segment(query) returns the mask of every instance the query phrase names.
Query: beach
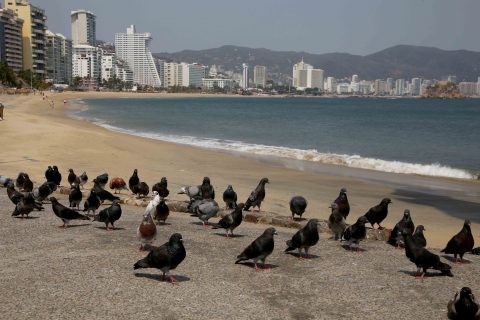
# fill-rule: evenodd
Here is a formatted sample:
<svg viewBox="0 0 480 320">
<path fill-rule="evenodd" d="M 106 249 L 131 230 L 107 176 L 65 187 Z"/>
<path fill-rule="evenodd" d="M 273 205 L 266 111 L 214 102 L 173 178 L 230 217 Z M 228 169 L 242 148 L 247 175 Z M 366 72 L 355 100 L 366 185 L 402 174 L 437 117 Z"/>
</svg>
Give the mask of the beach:
<svg viewBox="0 0 480 320">
<path fill-rule="evenodd" d="M 478 180 L 463 180 L 388 173 L 329 165 L 321 166 L 309 171 L 309 163 L 281 160 L 267 161 L 263 158 L 203 149 L 134 136 L 107 130 L 88 122 L 67 117 L 66 111 L 75 99 L 111 97 L 138 97 L 142 94 L 122 93 L 89 93 L 66 92 L 62 93 L 46 93 L 54 102 L 54 108 L 38 95 L 4 95 L 0 98 L 5 107 L 5 120 L 0 122 L 0 142 L 2 153 L 0 174 L 15 178 L 19 171 L 27 172 L 35 183 L 42 183 L 47 165 L 58 165 L 65 180 L 70 167 L 79 175 L 85 170 L 90 178 L 107 171 L 111 177 L 119 176 L 128 181 L 134 169 L 138 169 L 140 178 L 151 186 L 165 176 L 168 180 L 172 200 L 185 200 L 185 196 L 175 194 L 182 185 L 199 185 L 204 176 L 209 176 L 219 197 L 228 184 L 232 184 L 239 196 L 239 201 L 244 201 L 262 177 L 268 177 L 267 196 L 261 209 L 284 215 L 290 215 L 288 204 L 291 197 L 298 194 L 304 196 L 309 202 L 304 218 L 328 218 L 330 203 L 336 198 L 341 187 L 347 187 L 351 210 L 347 223 L 352 223 L 383 198 L 388 197 L 392 199 L 389 215 L 382 225 L 390 229 L 401 219 L 404 209 L 410 209 L 414 223 L 425 225 L 429 246 L 439 248 L 445 245 L 449 238 L 460 230 L 465 218 L 471 219 L 475 241 L 479 243 L 480 218 L 477 214 L 480 210 L 480 184 Z M 152 97 L 151 93 L 143 96 Z"/>
</svg>

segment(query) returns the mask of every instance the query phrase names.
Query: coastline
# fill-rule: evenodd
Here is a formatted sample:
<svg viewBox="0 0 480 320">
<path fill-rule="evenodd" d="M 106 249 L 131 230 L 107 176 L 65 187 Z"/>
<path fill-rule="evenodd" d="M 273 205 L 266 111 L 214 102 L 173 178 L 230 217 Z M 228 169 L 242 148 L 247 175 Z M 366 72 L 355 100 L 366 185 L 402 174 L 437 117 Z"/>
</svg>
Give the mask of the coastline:
<svg viewBox="0 0 480 320">
<path fill-rule="evenodd" d="M 0 99 L 5 105 L 5 121 L 0 122 L 0 143 L 2 147 L 1 174 L 15 178 L 19 171 L 27 171 L 34 181 L 43 181 L 45 168 L 52 164 L 58 165 L 65 180 L 69 167 L 79 173 L 86 171 L 90 178 L 107 171 L 111 177 L 120 176 L 128 180 L 134 168 L 139 169 L 139 177 L 151 186 L 163 176 L 167 177 L 172 199 L 179 200 L 186 198 L 176 194 L 181 185 L 199 184 L 204 176 L 210 176 L 220 202 L 223 191 L 228 184 L 232 184 L 243 202 L 262 176 L 267 176 L 271 182 L 267 187 L 267 196 L 263 209 L 285 215 L 289 215 L 288 201 L 293 195 L 300 194 L 306 197 L 309 202 L 305 218 L 318 217 L 326 220 L 329 214 L 328 205 L 336 198 L 341 187 L 347 187 L 352 210 L 347 222 L 352 223 L 383 197 L 391 197 L 393 201 L 389 215 L 384 223 L 385 227 L 393 227 L 401 217 L 405 208 L 410 208 L 415 225 L 425 224 L 429 246 L 442 247 L 451 236 L 460 230 L 464 218 L 470 217 L 475 238 L 479 242 L 480 219 L 475 216 L 479 211 L 480 183 L 473 181 L 379 172 L 323 164 L 315 171 L 310 170 L 306 162 L 268 159 L 199 148 L 135 136 L 107 130 L 89 122 L 70 118 L 66 115 L 67 107 L 63 105 L 63 100 L 131 97 L 203 97 L 208 95 L 83 92 L 67 92 L 63 93 L 45 93 L 56 102 L 53 110 L 39 95 L 21 96 L 1 95 Z"/>
</svg>

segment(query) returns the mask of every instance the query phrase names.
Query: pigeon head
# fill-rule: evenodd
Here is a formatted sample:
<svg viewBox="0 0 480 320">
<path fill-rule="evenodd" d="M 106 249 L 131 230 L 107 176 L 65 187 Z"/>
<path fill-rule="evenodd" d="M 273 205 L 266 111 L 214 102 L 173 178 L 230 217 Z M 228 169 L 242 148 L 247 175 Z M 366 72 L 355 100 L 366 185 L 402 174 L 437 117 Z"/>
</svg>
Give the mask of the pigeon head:
<svg viewBox="0 0 480 320">
<path fill-rule="evenodd" d="M 233 189 L 232 185 L 228 185 L 227 188 L 227 190 L 233 190 Z"/>
<path fill-rule="evenodd" d="M 347 189 L 344 187 L 342 187 L 340 191 L 340 193 L 347 193 Z"/>
<path fill-rule="evenodd" d="M 134 174 L 133 172 L 134 175 L 138 174 L 138 173 L 137 169 L 134 169 Z"/>
<path fill-rule="evenodd" d="M 360 224 L 364 225 L 365 224 L 369 222 L 366 216 L 362 216 L 358 218 L 357 223 Z"/>
<path fill-rule="evenodd" d="M 385 198 L 383 199 L 382 199 L 381 203 L 385 205 L 387 205 L 393 202 L 391 200 L 390 198 Z"/>
<path fill-rule="evenodd" d="M 276 235 L 279 233 L 277 233 L 275 228 L 271 227 L 269 228 L 267 228 L 264 232 L 265 235 L 274 236 L 272 235 Z"/>
<path fill-rule="evenodd" d="M 52 170 L 52 166 L 48 166 L 48 170 Z"/>
<path fill-rule="evenodd" d="M 460 291 L 460 297 L 462 298 L 466 298 L 470 300 L 474 300 L 474 297 L 472 291 L 469 287 L 463 287 Z"/>
<path fill-rule="evenodd" d="M 167 178 L 166 177 L 162 177 L 161 179 L 161 183 L 162 183 L 166 184 L 167 182 Z"/>
<path fill-rule="evenodd" d="M 170 236 L 169 243 L 176 243 L 183 242 L 183 240 L 182 235 L 178 233 L 175 233 Z"/>
<path fill-rule="evenodd" d="M 114 199 L 112 202 L 112 204 L 119 205 L 120 203 L 120 199 Z"/>
<path fill-rule="evenodd" d="M 471 225 L 471 221 L 467 219 L 467 220 L 464 221 L 464 226 L 466 226 L 470 227 Z"/>
<path fill-rule="evenodd" d="M 244 206 L 245 206 L 244 203 L 238 203 L 237 206 L 238 210 L 243 210 Z"/>
<path fill-rule="evenodd" d="M 152 193 L 153 197 L 157 196 L 158 194 L 158 192 L 157 191 L 153 191 Z"/>
<path fill-rule="evenodd" d="M 187 188 L 189 187 L 183 186 L 185 187 L 181 187 L 180 192 L 179 190 L 178 194 L 187 194 Z"/>
<path fill-rule="evenodd" d="M 308 224 L 308 225 L 310 229 L 314 229 L 318 227 L 320 225 L 320 221 L 317 219 L 310 219 L 307 224 Z"/>
<path fill-rule="evenodd" d="M 260 181 L 261 184 L 266 185 L 264 184 L 269 183 L 269 179 L 267 178 L 262 178 Z"/>
<path fill-rule="evenodd" d="M 49 200 L 53 203 L 58 203 L 58 200 L 54 197 L 50 197 Z"/>
<path fill-rule="evenodd" d="M 405 209 L 404 212 L 404 219 L 405 221 L 409 221 L 411 218 L 410 214 L 410 210 L 409 209 Z"/>
<path fill-rule="evenodd" d="M 53 170 L 58 171 L 58 168 L 55 164 L 53 167 Z"/>
<path fill-rule="evenodd" d="M 423 231 L 421 232 L 425 231 L 426 231 L 426 230 L 423 225 L 418 225 L 416 229 L 418 231 Z"/>
<path fill-rule="evenodd" d="M 204 177 L 203 180 L 203 184 L 210 184 L 210 178 L 208 177 Z"/>
<path fill-rule="evenodd" d="M 73 169 L 70 168 L 68 171 L 70 172 L 68 173 L 73 173 Z"/>
</svg>

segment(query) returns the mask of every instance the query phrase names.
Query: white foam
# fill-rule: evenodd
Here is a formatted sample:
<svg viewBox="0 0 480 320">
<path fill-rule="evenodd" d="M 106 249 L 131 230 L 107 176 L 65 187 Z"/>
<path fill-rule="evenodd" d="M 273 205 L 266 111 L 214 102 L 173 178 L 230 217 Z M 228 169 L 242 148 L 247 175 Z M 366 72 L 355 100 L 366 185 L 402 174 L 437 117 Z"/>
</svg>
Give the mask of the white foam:
<svg viewBox="0 0 480 320">
<path fill-rule="evenodd" d="M 120 128 L 109 124 L 99 119 L 93 119 L 93 123 L 110 130 L 130 134 L 142 137 L 204 148 L 220 150 L 243 152 L 251 154 L 270 156 L 329 164 L 394 173 L 410 174 L 463 179 L 476 179 L 478 178 L 465 170 L 453 168 L 436 163 L 430 164 L 424 164 L 410 163 L 398 161 L 391 161 L 354 155 L 329 153 L 321 153 L 314 149 L 305 150 L 299 149 L 246 143 L 238 141 L 214 139 L 212 138 L 201 138 L 190 136 L 167 135 L 155 133 L 141 132 L 133 130 Z"/>
</svg>

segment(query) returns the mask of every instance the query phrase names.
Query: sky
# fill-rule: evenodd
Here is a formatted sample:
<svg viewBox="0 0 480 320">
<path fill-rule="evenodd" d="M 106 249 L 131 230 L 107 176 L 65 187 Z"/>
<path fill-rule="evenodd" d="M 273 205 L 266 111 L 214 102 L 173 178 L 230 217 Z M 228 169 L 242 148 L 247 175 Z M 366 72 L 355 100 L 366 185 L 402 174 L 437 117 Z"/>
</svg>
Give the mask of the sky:
<svg viewBox="0 0 480 320">
<path fill-rule="evenodd" d="M 480 0 L 273 0 L 183 0 L 169 1 L 147 0 L 30 0 L 31 3 L 46 10 L 48 28 L 55 33 L 62 33 L 71 39 L 70 11 L 80 9 L 92 11 L 97 17 L 97 39 L 113 42 L 115 32 L 124 32 L 129 24 L 135 24 L 138 32 L 151 32 L 153 39 L 150 45 L 152 52 L 174 52 L 186 49 L 206 49 L 227 45 L 233 45 L 287 51 L 301 51 L 313 53 L 343 52 L 362 55 L 373 53 L 398 44 L 429 46 L 449 50 L 463 49 L 480 51 Z"/>
</svg>

